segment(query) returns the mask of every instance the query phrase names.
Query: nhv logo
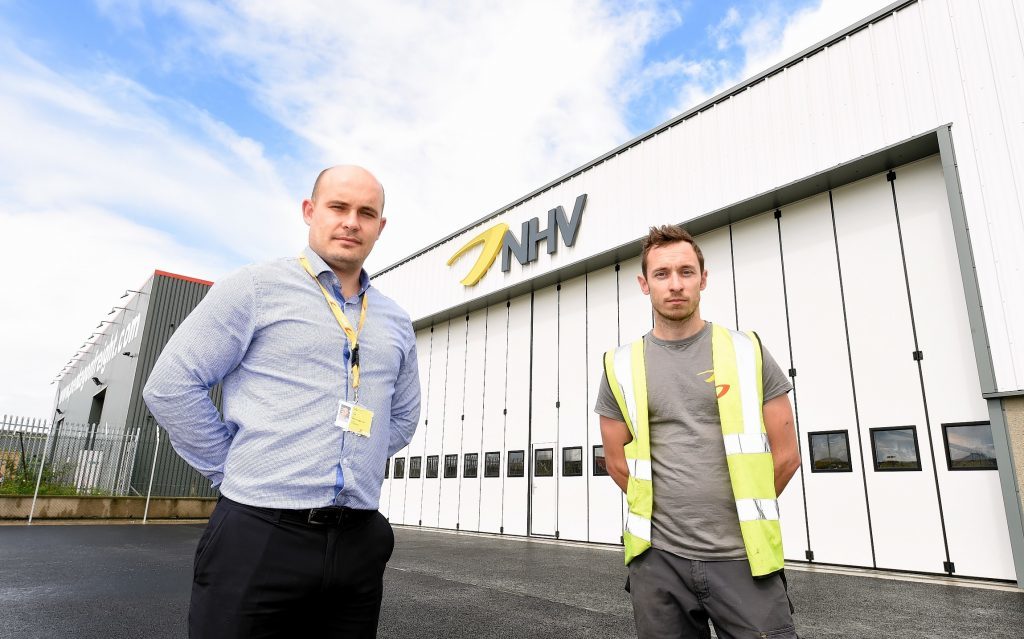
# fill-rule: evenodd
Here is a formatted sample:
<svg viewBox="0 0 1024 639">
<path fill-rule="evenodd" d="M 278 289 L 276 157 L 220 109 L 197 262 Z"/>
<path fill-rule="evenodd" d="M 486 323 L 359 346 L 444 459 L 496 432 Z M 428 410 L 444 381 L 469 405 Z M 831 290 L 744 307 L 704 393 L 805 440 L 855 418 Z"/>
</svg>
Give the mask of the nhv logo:
<svg viewBox="0 0 1024 639">
<path fill-rule="evenodd" d="M 508 272 L 511 268 L 511 259 L 513 255 L 521 266 L 534 261 L 539 257 L 538 244 L 546 239 L 546 253 L 555 254 L 558 248 L 557 237 L 560 235 L 565 246 L 570 247 L 575 243 L 588 194 L 582 194 L 576 198 L 571 217 L 567 218 L 562 205 L 548 211 L 547 227 L 543 230 L 539 230 L 539 219 L 535 217 L 521 224 L 521 241 L 509 230 L 509 224 L 499 223 L 482 232 L 457 251 L 447 262 L 450 267 L 465 253 L 479 244 L 483 244 L 483 248 L 471 270 L 460 282 L 469 288 L 479 282 L 493 264 L 500 252 L 502 256 L 502 272 Z"/>
</svg>

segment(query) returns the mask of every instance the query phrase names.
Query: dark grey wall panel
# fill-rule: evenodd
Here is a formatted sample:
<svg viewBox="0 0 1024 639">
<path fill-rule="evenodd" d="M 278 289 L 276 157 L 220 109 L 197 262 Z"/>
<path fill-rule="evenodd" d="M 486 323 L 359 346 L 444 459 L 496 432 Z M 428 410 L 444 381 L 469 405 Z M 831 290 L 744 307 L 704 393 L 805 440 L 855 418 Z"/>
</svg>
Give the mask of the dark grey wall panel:
<svg viewBox="0 0 1024 639">
<path fill-rule="evenodd" d="M 139 351 L 136 374 L 127 416 L 127 425 L 141 428 L 142 434 L 132 478 L 132 488 L 144 495 L 148 489 L 156 440 L 157 425 L 142 398 L 142 390 L 160 354 L 176 328 L 209 292 L 210 283 L 171 275 L 157 271 L 152 281 L 149 305 Z M 165 433 L 161 433 L 160 448 L 153 483 L 153 495 L 179 495 L 216 496 L 216 490 L 211 488 L 207 479 L 190 467 L 169 446 Z M 221 407 L 221 386 L 211 389 L 211 396 L 219 411 Z"/>
</svg>

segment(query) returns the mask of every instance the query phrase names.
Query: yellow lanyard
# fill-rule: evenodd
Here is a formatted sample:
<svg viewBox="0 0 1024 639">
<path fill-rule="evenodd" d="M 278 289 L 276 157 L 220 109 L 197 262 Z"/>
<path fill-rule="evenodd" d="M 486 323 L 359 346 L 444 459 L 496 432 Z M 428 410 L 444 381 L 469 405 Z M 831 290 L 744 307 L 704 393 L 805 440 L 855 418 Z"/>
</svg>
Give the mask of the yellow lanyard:
<svg viewBox="0 0 1024 639">
<path fill-rule="evenodd" d="M 368 295 L 364 292 L 362 299 L 362 306 L 358 328 L 353 328 L 337 302 L 320 282 L 305 256 L 300 255 L 299 260 L 303 267 L 318 285 L 338 323 L 344 332 L 349 342 L 352 386 L 356 394 L 354 398 L 358 403 L 359 371 L 359 361 L 358 336 L 365 323 L 368 299 Z"/>
</svg>

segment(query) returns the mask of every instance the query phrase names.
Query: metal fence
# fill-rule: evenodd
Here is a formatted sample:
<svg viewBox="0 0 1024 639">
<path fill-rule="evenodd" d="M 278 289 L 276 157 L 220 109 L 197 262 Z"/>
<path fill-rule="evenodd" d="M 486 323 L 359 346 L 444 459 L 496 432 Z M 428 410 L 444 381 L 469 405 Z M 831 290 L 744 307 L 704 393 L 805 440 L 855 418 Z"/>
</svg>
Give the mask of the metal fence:
<svg viewBox="0 0 1024 639">
<path fill-rule="evenodd" d="M 0 495 L 33 496 L 33 512 L 39 495 L 147 496 L 147 503 L 150 496 L 173 497 L 209 497 L 218 494 L 208 481 L 180 458 L 168 444 L 166 434 L 151 421 L 139 426 L 120 426 L 68 423 L 62 420 L 50 421 L 4 415 L 0 423 Z M 13 515 L 0 511 L 0 518 Z"/>
</svg>

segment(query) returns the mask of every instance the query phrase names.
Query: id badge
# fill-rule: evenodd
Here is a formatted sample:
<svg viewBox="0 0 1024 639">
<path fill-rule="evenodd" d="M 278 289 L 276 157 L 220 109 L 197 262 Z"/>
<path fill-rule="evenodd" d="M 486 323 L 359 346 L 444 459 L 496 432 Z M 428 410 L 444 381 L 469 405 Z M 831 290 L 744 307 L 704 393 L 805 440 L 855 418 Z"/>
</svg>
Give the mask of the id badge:
<svg viewBox="0 0 1024 639">
<path fill-rule="evenodd" d="M 360 436 L 368 437 L 371 433 L 373 412 L 366 408 L 355 403 L 342 400 L 339 403 L 335 424 L 344 431 L 353 433 Z"/>
</svg>

